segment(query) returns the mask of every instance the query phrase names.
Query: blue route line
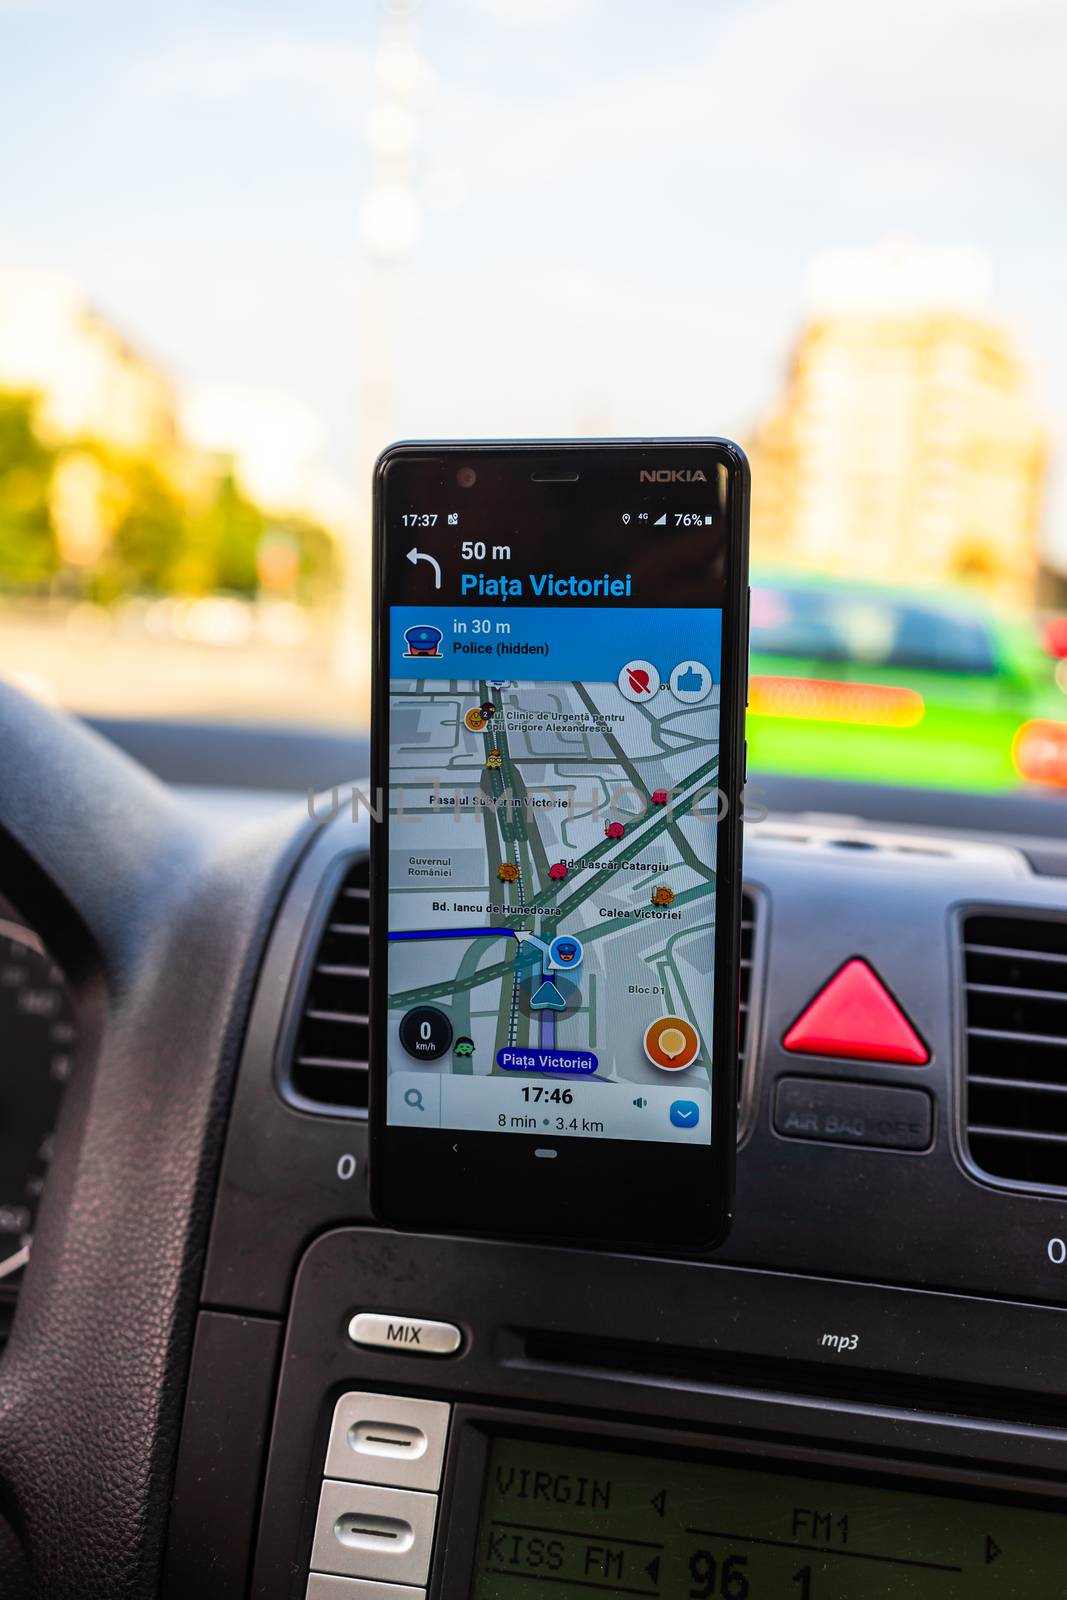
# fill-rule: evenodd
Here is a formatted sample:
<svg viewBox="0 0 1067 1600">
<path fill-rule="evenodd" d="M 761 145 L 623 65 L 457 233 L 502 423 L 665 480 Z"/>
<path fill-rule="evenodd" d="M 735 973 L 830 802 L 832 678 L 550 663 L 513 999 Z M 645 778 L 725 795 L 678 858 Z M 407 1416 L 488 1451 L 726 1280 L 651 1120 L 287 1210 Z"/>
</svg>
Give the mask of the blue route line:
<svg viewBox="0 0 1067 1600">
<path fill-rule="evenodd" d="M 445 929 L 392 931 L 387 934 L 388 941 L 396 941 L 488 937 L 515 937 L 515 930 L 502 927 L 465 927 Z"/>
</svg>

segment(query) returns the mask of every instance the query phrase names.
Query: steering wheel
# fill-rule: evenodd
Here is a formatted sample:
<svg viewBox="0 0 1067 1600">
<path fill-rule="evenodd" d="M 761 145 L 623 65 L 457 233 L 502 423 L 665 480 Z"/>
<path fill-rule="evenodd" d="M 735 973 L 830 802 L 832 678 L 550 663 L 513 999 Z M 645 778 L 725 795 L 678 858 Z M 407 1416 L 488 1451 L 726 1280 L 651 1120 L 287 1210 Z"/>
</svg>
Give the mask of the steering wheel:
<svg viewBox="0 0 1067 1600">
<path fill-rule="evenodd" d="M 0 1597 L 4 1600 L 148 1600 L 158 1589 L 184 1391 L 215 1185 L 240 1042 L 266 937 L 288 876 L 317 826 L 301 807 L 224 836 L 127 757 L 81 725 L 0 684 L 0 886 L 36 928 L 69 978 L 84 1042 L 79 1067 L 65 1098 L 51 1167 L 11 1337 L 0 1364 Z"/>
</svg>

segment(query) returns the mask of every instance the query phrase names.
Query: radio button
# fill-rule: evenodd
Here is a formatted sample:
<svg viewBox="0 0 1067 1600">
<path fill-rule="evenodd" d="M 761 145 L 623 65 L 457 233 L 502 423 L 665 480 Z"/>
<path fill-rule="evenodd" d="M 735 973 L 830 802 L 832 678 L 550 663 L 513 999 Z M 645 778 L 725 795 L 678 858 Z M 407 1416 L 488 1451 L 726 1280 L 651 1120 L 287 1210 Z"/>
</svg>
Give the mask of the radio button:
<svg viewBox="0 0 1067 1600">
<path fill-rule="evenodd" d="M 444 1356 L 456 1353 L 462 1342 L 461 1330 L 452 1323 L 361 1311 L 351 1318 L 348 1329 L 349 1338 L 355 1343 L 369 1348 L 385 1348 L 417 1354 Z"/>
<path fill-rule="evenodd" d="M 305 1600 L 425 1600 L 426 1592 L 424 1588 L 390 1584 L 369 1580 L 331 1575 L 312 1573 L 309 1578 Z"/>
<path fill-rule="evenodd" d="M 437 1495 L 365 1484 L 342 1483 L 327 1478 L 323 1483 L 312 1550 L 311 1567 L 318 1572 L 381 1580 L 390 1583 L 425 1585 L 429 1570 L 437 1506 Z"/>
<path fill-rule="evenodd" d="M 343 1394 L 335 1407 L 325 1468 L 325 1477 L 428 1491 L 439 1489 L 450 1411 L 450 1406 L 442 1402 L 358 1392 Z"/>
</svg>

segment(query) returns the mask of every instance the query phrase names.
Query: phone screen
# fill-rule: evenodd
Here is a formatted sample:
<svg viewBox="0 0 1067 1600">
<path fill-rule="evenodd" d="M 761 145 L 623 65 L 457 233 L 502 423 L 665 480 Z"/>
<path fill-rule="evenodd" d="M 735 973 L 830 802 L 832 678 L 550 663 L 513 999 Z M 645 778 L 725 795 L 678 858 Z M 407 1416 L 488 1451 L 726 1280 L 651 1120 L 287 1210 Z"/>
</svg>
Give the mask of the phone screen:
<svg viewBox="0 0 1067 1600">
<path fill-rule="evenodd" d="M 721 913 L 733 919 L 736 904 L 721 892 L 719 839 L 737 776 L 723 767 L 724 694 L 734 719 L 736 695 L 724 680 L 724 614 L 728 593 L 729 472 L 709 451 L 702 465 L 660 466 L 654 450 L 572 465 L 472 451 L 468 457 L 395 461 L 387 474 L 379 645 L 384 731 L 384 991 L 385 1121 L 390 1129 L 496 1135 L 554 1158 L 559 1147 L 644 1144 L 708 1150 L 719 1134 L 718 1072 L 734 1082 L 735 1058 L 720 1061 L 717 1007 L 736 1007 L 736 994 L 717 994 L 717 940 Z M 735 1137 L 730 1099 L 722 1138 Z"/>
</svg>

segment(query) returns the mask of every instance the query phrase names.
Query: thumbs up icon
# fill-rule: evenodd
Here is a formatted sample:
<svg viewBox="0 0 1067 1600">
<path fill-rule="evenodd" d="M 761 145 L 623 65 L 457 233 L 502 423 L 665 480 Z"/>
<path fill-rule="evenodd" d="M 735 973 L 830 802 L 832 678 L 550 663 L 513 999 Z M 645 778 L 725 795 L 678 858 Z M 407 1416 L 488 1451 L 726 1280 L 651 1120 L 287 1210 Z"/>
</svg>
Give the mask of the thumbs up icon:
<svg viewBox="0 0 1067 1600">
<path fill-rule="evenodd" d="M 671 691 L 680 702 L 687 704 L 695 704 L 704 700 L 710 692 L 712 685 L 712 675 L 705 665 L 697 661 L 689 660 L 678 664 L 671 674 L 669 682 Z"/>
</svg>

